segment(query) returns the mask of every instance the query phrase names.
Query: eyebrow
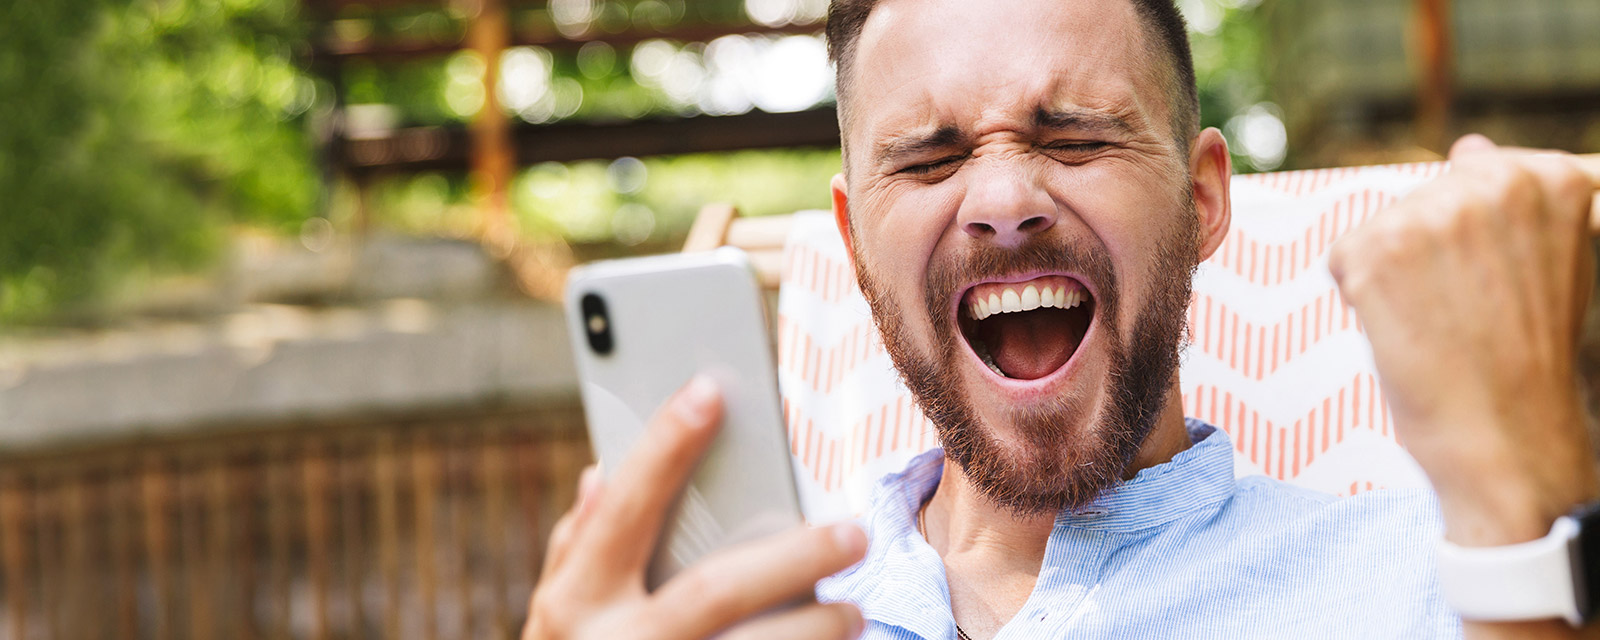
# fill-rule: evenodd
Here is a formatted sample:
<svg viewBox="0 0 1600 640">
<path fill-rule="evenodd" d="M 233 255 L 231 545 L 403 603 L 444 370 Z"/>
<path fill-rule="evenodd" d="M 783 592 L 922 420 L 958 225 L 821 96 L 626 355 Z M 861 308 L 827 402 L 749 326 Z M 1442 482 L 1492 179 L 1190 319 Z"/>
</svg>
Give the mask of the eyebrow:
<svg viewBox="0 0 1600 640">
<path fill-rule="evenodd" d="M 942 125 L 931 130 L 892 137 L 878 145 L 874 158 L 877 164 L 885 164 L 897 158 L 955 146 L 963 139 L 959 129 L 952 125 Z"/>
<path fill-rule="evenodd" d="M 1067 129 L 1132 134 L 1135 128 L 1126 120 L 1116 115 L 1081 108 L 1063 109 L 1040 108 L 1035 110 L 1033 121 L 1034 126 L 1041 129 L 1063 130 Z"/>
</svg>

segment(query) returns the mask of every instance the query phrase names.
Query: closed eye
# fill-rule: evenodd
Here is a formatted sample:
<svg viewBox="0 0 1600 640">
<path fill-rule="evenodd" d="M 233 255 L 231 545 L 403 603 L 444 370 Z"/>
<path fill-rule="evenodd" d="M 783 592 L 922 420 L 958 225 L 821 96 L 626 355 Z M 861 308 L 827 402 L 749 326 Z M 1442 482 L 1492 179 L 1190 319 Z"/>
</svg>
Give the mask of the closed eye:
<svg viewBox="0 0 1600 640">
<path fill-rule="evenodd" d="M 1044 145 L 1045 149 L 1080 153 L 1097 151 L 1109 145 L 1102 141 L 1064 141 Z"/>
<path fill-rule="evenodd" d="M 952 155 L 928 162 L 909 166 L 896 171 L 896 173 L 918 176 L 930 175 L 956 166 L 967 157 L 963 155 Z"/>
</svg>

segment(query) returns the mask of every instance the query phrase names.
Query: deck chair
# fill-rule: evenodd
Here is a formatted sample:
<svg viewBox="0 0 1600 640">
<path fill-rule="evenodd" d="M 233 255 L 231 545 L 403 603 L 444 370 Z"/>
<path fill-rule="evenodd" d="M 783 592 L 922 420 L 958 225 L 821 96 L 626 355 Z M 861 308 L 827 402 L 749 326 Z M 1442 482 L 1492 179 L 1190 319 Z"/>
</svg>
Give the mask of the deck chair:
<svg viewBox="0 0 1600 640">
<path fill-rule="evenodd" d="M 1180 370 L 1185 414 L 1219 425 L 1233 440 L 1238 474 L 1263 474 L 1312 489 L 1345 496 L 1379 487 L 1427 487 L 1425 475 L 1400 446 L 1376 377 L 1370 349 L 1353 310 L 1343 302 L 1327 268 L 1327 249 L 1341 235 L 1446 167 L 1444 162 L 1244 175 L 1233 178 L 1233 227 L 1218 252 L 1198 269 L 1189 314 L 1190 338 Z M 938 444 L 933 428 L 912 400 L 883 349 L 829 212 L 811 211 L 776 217 L 740 218 L 731 206 L 707 207 L 694 224 L 686 251 L 728 244 L 747 249 L 765 282 L 777 285 L 775 328 L 784 414 L 806 517 L 816 523 L 851 517 L 865 510 L 871 487 L 884 474 L 901 469 L 911 457 Z"/>
</svg>

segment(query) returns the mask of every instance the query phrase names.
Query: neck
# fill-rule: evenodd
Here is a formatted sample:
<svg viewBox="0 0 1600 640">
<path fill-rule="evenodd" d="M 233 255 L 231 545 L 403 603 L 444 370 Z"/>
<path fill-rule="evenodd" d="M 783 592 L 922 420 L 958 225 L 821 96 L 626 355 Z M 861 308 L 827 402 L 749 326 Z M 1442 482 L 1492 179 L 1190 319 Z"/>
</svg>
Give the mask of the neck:
<svg viewBox="0 0 1600 640">
<path fill-rule="evenodd" d="M 944 560 L 954 616 L 961 629 L 974 639 L 993 637 L 1024 605 L 1036 581 L 1056 515 L 1052 513 L 1020 516 L 993 503 L 971 484 L 957 465 L 946 464 L 939 484 L 920 518 L 928 542 Z M 1175 383 L 1169 391 L 1163 412 L 1125 472 L 1124 479 L 1131 479 L 1139 470 L 1166 462 L 1191 445 L 1183 417 L 1179 388 Z"/>
</svg>

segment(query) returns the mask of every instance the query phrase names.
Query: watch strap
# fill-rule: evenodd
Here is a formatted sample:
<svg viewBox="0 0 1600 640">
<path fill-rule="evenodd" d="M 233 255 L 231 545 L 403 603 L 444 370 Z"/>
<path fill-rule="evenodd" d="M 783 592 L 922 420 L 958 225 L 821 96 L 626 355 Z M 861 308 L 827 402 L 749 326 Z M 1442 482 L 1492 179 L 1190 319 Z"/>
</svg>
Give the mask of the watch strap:
<svg viewBox="0 0 1600 640">
<path fill-rule="evenodd" d="M 1561 618 L 1578 627 L 1584 621 L 1578 605 L 1574 572 L 1573 547 L 1580 530 L 1580 523 L 1569 515 L 1556 520 L 1549 534 L 1537 540 L 1509 545 L 1489 547 L 1463 547 L 1441 539 L 1438 551 L 1438 572 L 1441 589 L 1448 604 L 1465 620 L 1482 621 L 1516 621 Z"/>
</svg>

